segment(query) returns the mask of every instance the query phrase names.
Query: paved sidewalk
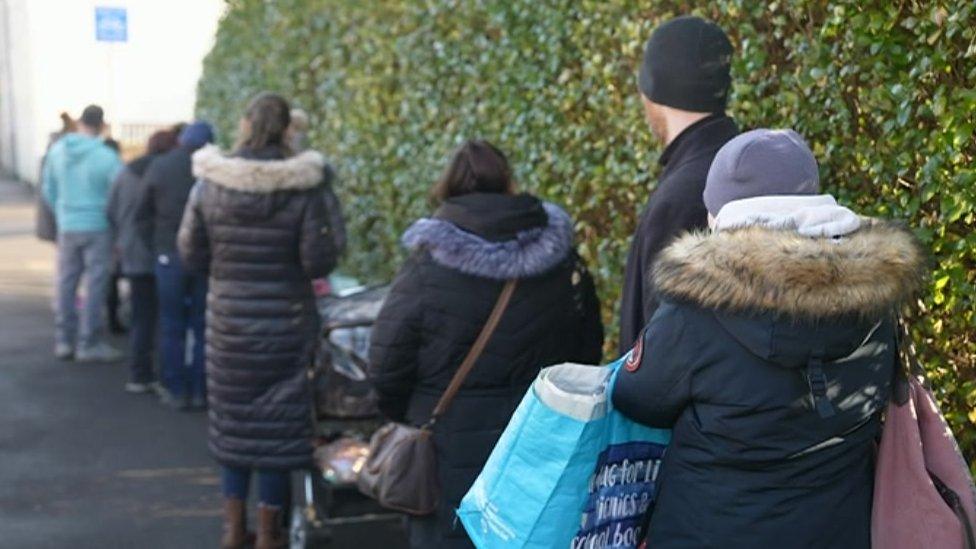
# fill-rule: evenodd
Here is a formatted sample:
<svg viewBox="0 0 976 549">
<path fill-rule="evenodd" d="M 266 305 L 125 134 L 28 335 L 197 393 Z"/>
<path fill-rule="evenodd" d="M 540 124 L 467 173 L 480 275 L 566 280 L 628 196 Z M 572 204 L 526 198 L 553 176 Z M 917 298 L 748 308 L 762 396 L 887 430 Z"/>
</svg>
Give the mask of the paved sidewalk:
<svg viewBox="0 0 976 549">
<path fill-rule="evenodd" d="M 34 198 L 22 186 L 0 179 L 0 547 L 64 549 L 207 549 L 219 546 L 221 504 L 217 469 L 206 448 L 206 420 L 204 414 L 175 412 L 160 406 L 152 396 L 126 394 L 121 390 L 127 376 L 124 364 L 83 365 L 55 360 L 52 355 L 54 246 L 34 238 Z M 325 548 L 390 549 L 401 537 L 395 525 L 352 524 L 338 528 Z M 294 475 L 294 493 L 301 494 L 300 475 Z"/>
<path fill-rule="evenodd" d="M 216 469 L 205 448 L 206 422 L 202 414 L 177 413 L 163 408 L 151 397 L 125 394 L 121 389 L 126 377 L 124 365 L 84 365 L 57 362 L 51 355 L 53 317 L 50 306 L 54 247 L 33 237 L 34 199 L 18 185 L 0 181 L 0 541 L 3 547 L 32 548 L 204 548 L 217 547 L 220 527 Z"/>
</svg>

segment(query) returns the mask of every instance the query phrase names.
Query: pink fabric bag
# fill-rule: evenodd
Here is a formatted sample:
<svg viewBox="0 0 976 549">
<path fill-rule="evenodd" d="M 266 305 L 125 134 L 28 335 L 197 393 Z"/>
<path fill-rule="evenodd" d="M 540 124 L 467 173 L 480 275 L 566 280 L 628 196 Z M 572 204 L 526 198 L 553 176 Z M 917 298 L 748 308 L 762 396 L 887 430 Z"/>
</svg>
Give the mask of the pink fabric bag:
<svg viewBox="0 0 976 549">
<path fill-rule="evenodd" d="M 871 531 L 873 549 L 975 549 L 976 545 L 973 538 L 976 527 L 976 491 L 966 463 L 953 436 L 932 395 L 915 376 L 900 377 L 901 399 L 893 397 L 887 409 L 876 466 Z"/>
</svg>

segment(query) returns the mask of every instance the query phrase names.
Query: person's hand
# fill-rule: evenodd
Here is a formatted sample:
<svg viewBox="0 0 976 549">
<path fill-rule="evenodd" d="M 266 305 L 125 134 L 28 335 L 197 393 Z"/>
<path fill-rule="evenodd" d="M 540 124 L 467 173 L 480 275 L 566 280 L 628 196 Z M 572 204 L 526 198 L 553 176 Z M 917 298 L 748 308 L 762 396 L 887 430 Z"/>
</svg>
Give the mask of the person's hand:
<svg viewBox="0 0 976 549">
<path fill-rule="evenodd" d="M 331 284 L 327 278 L 319 278 L 312 281 L 314 295 L 317 297 L 321 297 L 329 295 L 332 293 L 332 288 Z"/>
</svg>

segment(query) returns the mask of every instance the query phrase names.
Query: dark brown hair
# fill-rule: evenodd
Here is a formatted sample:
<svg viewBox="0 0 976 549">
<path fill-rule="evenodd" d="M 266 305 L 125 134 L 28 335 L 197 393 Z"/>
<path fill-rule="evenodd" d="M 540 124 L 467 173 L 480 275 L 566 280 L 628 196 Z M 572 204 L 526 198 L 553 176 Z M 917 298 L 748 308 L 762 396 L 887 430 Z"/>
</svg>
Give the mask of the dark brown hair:
<svg viewBox="0 0 976 549">
<path fill-rule="evenodd" d="M 271 146 L 281 148 L 286 155 L 292 154 L 285 140 L 285 134 L 290 124 L 290 106 L 287 100 L 280 95 L 268 92 L 263 92 L 252 98 L 245 111 L 244 118 L 247 122 L 246 127 L 237 145 L 238 149 L 244 148 L 256 150 Z"/>
<path fill-rule="evenodd" d="M 77 122 L 66 112 L 61 112 L 59 116 L 61 121 L 62 125 L 60 132 L 63 133 L 68 133 L 73 132 L 77 130 Z"/>
<path fill-rule="evenodd" d="M 147 154 L 159 154 L 169 151 L 177 146 L 177 133 L 172 129 L 167 130 L 160 130 L 153 133 L 149 138 L 147 144 Z"/>
<path fill-rule="evenodd" d="M 447 168 L 430 190 L 431 203 L 438 204 L 450 198 L 471 193 L 490 193 L 509 194 L 515 191 L 511 168 L 504 153 L 489 142 L 482 140 L 468 140 L 456 150 Z"/>
</svg>

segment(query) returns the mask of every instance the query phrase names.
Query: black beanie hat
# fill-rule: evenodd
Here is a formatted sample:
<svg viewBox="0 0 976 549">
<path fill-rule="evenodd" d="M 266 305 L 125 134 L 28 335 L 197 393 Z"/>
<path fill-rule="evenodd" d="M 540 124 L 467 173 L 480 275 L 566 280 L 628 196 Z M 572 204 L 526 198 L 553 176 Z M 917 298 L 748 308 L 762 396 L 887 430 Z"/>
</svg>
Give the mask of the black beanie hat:
<svg viewBox="0 0 976 549">
<path fill-rule="evenodd" d="M 86 126 L 97 130 L 102 128 L 104 125 L 104 111 L 99 105 L 89 105 L 84 110 L 80 119 L 81 123 Z"/>
<path fill-rule="evenodd" d="M 730 68 L 732 45 L 723 30 L 715 24 L 695 16 L 682 16 L 664 23 L 656 28 L 646 45 L 639 77 L 639 87 L 644 96 L 653 102 L 688 111 L 701 112 L 724 112 L 731 83 Z"/>
</svg>

